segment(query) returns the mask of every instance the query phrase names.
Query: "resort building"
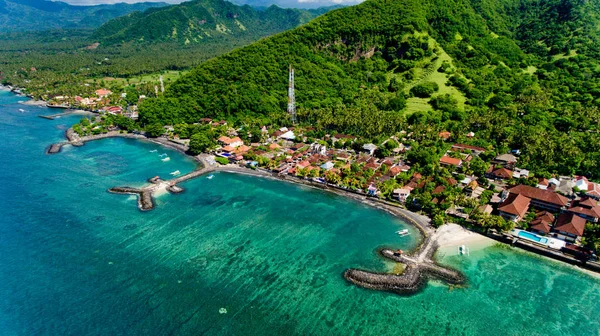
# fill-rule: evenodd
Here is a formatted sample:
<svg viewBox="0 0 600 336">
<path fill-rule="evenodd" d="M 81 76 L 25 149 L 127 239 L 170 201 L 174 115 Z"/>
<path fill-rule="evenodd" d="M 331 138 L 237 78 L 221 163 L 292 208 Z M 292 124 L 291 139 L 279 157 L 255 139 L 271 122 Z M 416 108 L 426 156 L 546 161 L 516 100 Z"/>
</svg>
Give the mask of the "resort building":
<svg viewBox="0 0 600 336">
<path fill-rule="evenodd" d="M 579 242 L 584 233 L 586 221 L 584 218 L 575 215 L 571 213 L 562 213 L 558 218 L 554 228 L 555 236 L 560 239 L 571 242 Z"/>
<path fill-rule="evenodd" d="M 585 198 L 587 199 L 582 199 L 578 201 L 574 201 L 571 207 L 567 211 L 585 219 L 586 220 L 594 223 L 599 221 L 600 217 L 600 207 L 596 201 L 590 198 Z"/>
<path fill-rule="evenodd" d="M 544 210 L 548 210 L 554 212 L 559 212 L 563 209 L 565 209 L 569 202 L 567 198 L 550 190 L 545 190 L 525 185 L 517 185 L 507 190 L 510 195 L 514 194 L 523 196 L 531 199 L 531 206 Z"/>
<path fill-rule="evenodd" d="M 505 201 L 500 204 L 498 208 L 499 214 L 500 216 L 509 221 L 518 222 L 523 219 L 527 212 L 531 201 L 531 199 L 527 197 L 520 194 L 510 194 Z"/>
</svg>

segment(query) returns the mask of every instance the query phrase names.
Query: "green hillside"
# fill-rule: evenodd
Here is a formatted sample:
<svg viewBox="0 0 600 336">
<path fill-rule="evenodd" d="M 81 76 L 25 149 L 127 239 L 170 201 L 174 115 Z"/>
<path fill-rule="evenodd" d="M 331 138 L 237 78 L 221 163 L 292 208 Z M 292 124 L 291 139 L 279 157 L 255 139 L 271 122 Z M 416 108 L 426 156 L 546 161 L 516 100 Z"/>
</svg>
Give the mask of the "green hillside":
<svg viewBox="0 0 600 336">
<path fill-rule="evenodd" d="M 360 5 L 330 12 L 301 27 L 269 38 L 204 63 L 169 87 L 164 97 L 146 101 L 141 108 L 141 120 L 145 123 L 162 123 L 193 122 L 201 117 L 240 119 L 260 118 L 265 122 L 285 124 L 287 69 L 291 63 L 296 69 L 296 83 L 300 122 L 314 125 L 326 131 L 348 132 L 370 138 L 411 128 L 423 146 L 435 146 L 438 131 L 445 130 L 452 132 L 457 140 L 465 141 L 464 135 L 471 130 L 477 134 L 475 144 L 494 147 L 499 152 L 518 148 L 524 151 L 520 162 L 532 169 L 565 173 L 582 173 L 600 177 L 600 151 L 600 139 L 598 132 L 600 96 L 599 2 L 584 0 L 369 0 Z"/>
<path fill-rule="evenodd" d="M 134 11 L 143 11 L 150 8 L 166 6 L 166 3 L 141 3 L 131 4 L 121 3 L 109 5 L 83 6 L 74 6 L 63 2 L 43 0 L 0 0 L 0 32 L 4 33 L 15 31 L 36 31 L 48 29 L 69 28 L 94 28 L 98 27 L 108 20 L 127 14 Z"/>
<path fill-rule="evenodd" d="M 180 41 L 186 44 L 203 42 L 216 39 L 248 37 L 262 37 L 293 28 L 310 20 L 322 13 L 316 10 L 312 11 L 293 9 L 284 9 L 272 6 L 264 10 L 257 10 L 249 6 L 238 6 L 230 2 L 222 0 L 195 0 L 164 8 L 151 9 L 143 13 L 137 12 L 112 20 L 102 26 L 94 33 L 94 37 L 104 43 L 139 42 L 153 42 Z"/>
</svg>

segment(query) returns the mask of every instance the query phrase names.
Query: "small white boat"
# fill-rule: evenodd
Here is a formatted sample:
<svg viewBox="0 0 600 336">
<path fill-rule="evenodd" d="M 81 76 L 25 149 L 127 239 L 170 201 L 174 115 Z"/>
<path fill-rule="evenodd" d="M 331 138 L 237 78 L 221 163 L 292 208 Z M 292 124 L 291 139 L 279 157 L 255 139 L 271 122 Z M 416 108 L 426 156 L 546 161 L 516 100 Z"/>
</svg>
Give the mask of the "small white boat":
<svg viewBox="0 0 600 336">
<path fill-rule="evenodd" d="M 168 157 L 164 157 L 166 158 L 162 158 L 161 161 L 165 162 L 170 161 L 170 158 Z"/>
<path fill-rule="evenodd" d="M 23 109 L 19 109 L 19 112 L 23 112 L 22 113 L 26 111 Z"/>
<path fill-rule="evenodd" d="M 464 245 L 462 245 L 458 247 L 458 254 L 461 255 L 465 255 L 469 256 L 470 255 L 470 251 L 469 248 Z"/>
<path fill-rule="evenodd" d="M 171 172 L 170 175 L 176 176 L 181 174 L 182 173 L 178 170 Z"/>
<path fill-rule="evenodd" d="M 157 150 L 155 149 L 156 150 L 151 150 L 148 152 L 153 153 L 157 152 Z"/>
<path fill-rule="evenodd" d="M 396 231 L 397 234 L 401 236 L 406 236 L 410 234 L 408 230 L 407 229 L 403 229 L 403 230 Z"/>
<path fill-rule="evenodd" d="M 211 175 L 208 176 L 207 179 L 211 179 L 215 176 L 211 174 Z"/>
</svg>

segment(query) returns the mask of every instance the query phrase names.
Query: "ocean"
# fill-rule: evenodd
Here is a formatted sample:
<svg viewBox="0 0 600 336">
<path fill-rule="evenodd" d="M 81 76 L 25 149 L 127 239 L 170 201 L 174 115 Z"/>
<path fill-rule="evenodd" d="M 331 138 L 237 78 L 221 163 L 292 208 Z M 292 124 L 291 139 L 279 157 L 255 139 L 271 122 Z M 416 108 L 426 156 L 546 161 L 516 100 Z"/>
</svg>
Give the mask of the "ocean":
<svg viewBox="0 0 600 336">
<path fill-rule="evenodd" d="M 213 179 L 200 178 L 184 183 L 185 193 L 157 195 L 157 208 L 148 212 L 138 211 L 135 196 L 109 194 L 106 190 L 113 186 L 141 186 L 152 176 L 169 177 L 170 171 L 190 172 L 196 164 L 184 155 L 149 142 L 127 139 L 103 139 L 78 148 L 66 146 L 60 154 L 47 155 L 44 150 L 52 143 L 63 140 L 64 131 L 83 116 L 71 115 L 48 121 L 37 116 L 53 114 L 55 110 L 18 104 L 23 98 L 0 90 L 0 133 L 3 138 L 0 169 L 0 335 L 346 335 L 598 335 L 600 331 L 600 281 L 573 268 L 498 244 L 472 251 L 469 257 L 458 256 L 452 249 L 437 254 L 440 261 L 464 271 L 470 284 L 464 288 L 452 288 L 432 281 L 423 292 L 407 297 L 359 288 L 346 282 L 341 274 L 350 266 L 382 272 L 395 268 L 376 254 L 379 247 L 413 249 L 419 238 L 418 230 L 388 214 L 325 192 L 272 180 L 219 172 Z M 409 228 L 411 235 L 400 238 L 394 231 Z M 172 159 L 162 163 L 159 155 L 165 153 Z"/>
</svg>

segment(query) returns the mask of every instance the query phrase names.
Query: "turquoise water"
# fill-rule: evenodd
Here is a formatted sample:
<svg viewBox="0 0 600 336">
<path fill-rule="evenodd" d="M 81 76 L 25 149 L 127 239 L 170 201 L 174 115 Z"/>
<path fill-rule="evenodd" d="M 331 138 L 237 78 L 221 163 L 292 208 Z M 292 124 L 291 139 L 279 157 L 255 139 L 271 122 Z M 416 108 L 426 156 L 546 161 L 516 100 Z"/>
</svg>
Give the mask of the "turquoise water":
<svg viewBox="0 0 600 336">
<path fill-rule="evenodd" d="M 540 237 L 532 233 L 525 231 L 519 231 L 518 236 L 521 237 L 537 242 L 540 242 L 544 244 L 548 242 L 548 239 L 546 238 Z"/>
<path fill-rule="evenodd" d="M 186 182 L 184 194 L 158 196 L 156 210 L 144 213 L 137 210 L 135 198 L 107 193 L 105 189 L 117 185 L 141 185 L 146 178 L 179 170 L 184 173 L 194 168 L 193 161 L 151 143 L 122 139 L 101 140 L 51 156 L 43 153 L 48 144 L 61 139 L 65 128 L 79 119 L 77 115 L 51 121 L 36 116 L 52 113 L 46 109 L 15 104 L 20 98 L 0 91 L 0 131 L 3 137 L 0 164 L 0 335 L 121 335 L 125 334 L 200 335 L 326 334 L 331 335 L 598 335 L 600 327 L 600 281 L 558 264 L 495 246 L 472 252 L 469 258 L 460 257 L 450 250 L 441 260 L 466 272 L 470 287 L 455 290 L 434 282 L 417 296 L 405 297 L 360 289 L 345 282 L 341 273 L 350 266 L 382 271 L 393 267 L 376 256 L 376 250 L 383 246 L 406 249 L 414 247 L 418 234 L 412 227 L 381 212 L 323 192 L 274 181 L 221 173 L 211 180 L 202 178 Z M 402 239 L 394 232 L 407 227 L 413 234 Z M 157 154 L 167 152 L 172 161 L 161 162 Z"/>
</svg>

